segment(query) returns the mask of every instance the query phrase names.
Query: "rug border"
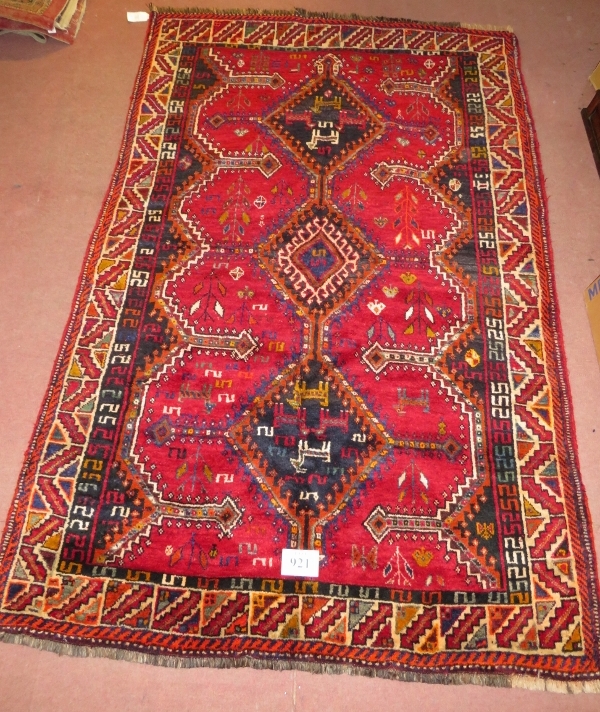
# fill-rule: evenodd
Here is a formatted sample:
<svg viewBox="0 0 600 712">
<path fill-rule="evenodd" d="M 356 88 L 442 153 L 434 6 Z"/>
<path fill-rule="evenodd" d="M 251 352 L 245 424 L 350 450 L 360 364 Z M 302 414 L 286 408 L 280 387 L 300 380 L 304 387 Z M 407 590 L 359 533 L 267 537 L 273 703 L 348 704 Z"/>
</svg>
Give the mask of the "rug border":
<svg viewBox="0 0 600 712">
<path fill-rule="evenodd" d="M 564 681 L 553 678 L 506 674 L 409 671 L 379 667 L 351 667 L 343 663 L 324 663 L 299 660 L 271 660 L 264 656 L 187 657 L 176 654 L 162 655 L 108 646 L 101 642 L 94 646 L 72 644 L 49 638 L 51 634 L 40 632 L 39 637 L 9 632 L 0 632 L 0 642 L 10 642 L 78 657 L 104 657 L 170 667 L 249 667 L 258 669 L 303 670 L 311 672 L 356 674 L 402 681 L 417 681 L 436 684 L 474 684 L 499 687 L 516 687 L 557 692 L 600 692 L 600 679 Z M 143 90 L 149 69 L 148 56 L 154 51 L 158 38 L 155 28 L 160 17 L 204 11 L 190 8 L 187 12 L 176 8 L 174 12 L 153 9 L 128 111 L 120 149 L 109 187 L 104 198 L 79 276 L 68 322 L 64 330 L 47 389 L 8 513 L 0 553 L 0 562 L 9 554 L 18 519 L 18 501 L 33 476 L 40 453 L 36 456 L 36 447 L 51 424 L 50 415 L 74 346 L 70 338 L 84 317 L 79 308 L 90 288 L 96 253 L 101 246 L 107 227 L 107 215 L 113 207 L 124 175 L 136 125 L 134 119 L 144 95 Z M 539 217 L 541 240 L 536 256 L 543 257 L 542 264 L 546 296 L 554 295 L 553 259 L 549 236 L 548 214 L 537 138 L 533 128 L 528 96 L 521 72 L 520 57 L 516 38 L 511 31 L 512 58 L 517 68 L 516 80 L 524 110 L 525 124 L 528 135 L 524 157 L 529 162 L 536 188 L 530 187 L 529 194 L 538 196 L 536 210 Z M 558 398 L 554 402 L 562 417 L 572 417 L 572 405 L 569 385 L 564 372 L 565 357 L 558 303 L 543 305 L 553 343 L 547 350 L 548 361 L 557 368 Z M 578 544 L 585 543 L 593 547 L 593 531 L 586 526 L 591 520 L 579 469 L 577 453 L 563 448 L 563 455 L 569 464 L 565 469 L 565 479 L 575 504 L 583 513 L 583 531 L 575 524 L 571 531 L 579 536 Z M 587 587 L 581 587 L 582 598 L 588 605 L 583 611 L 598 622 L 597 589 L 597 572 L 593 552 L 581 545 L 583 567 L 587 572 Z M 473 30 L 473 25 L 420 23 L 400 18 L 384 18 L 390 22 L 423 26 Z M 323 19 L 334 16 L 325 14 L 293 14 L 287 11 L 253 11 L 264 16 L 287 16 Z M 565 431 L 575 445 L 575 424 L 564 422 Z M 212 15 L 240 15 L 242 11 L 205 11 Z M 477 32 L 509 34 L 504 30 L 477 27 Z M 597 640 L 590 643 L 591 658 L 598 657 Z M 378 18 L 352 16 L 355 21 L 372 21 Z M 1 586 L 6 578 L 6 572 L 0 581 Z M 555 321 L 547 319 L 553 312 Z M 337 15 L 334 19 L 346 19 Z"/>
<path fill-rule="evenodd" d="M 60 340 L 58 353 L 54 361 L 49 380 L 44 393 L 44 398 L 36 416 L 35 427 L 28 446 L 25 451 L 21 470 L 8 511 L 3 533 L 0 542 L 0 566 L 9 553 L 10 541 L 13 535 L 18 513 L 19 497 L 34 474 L 41 452 L 36 455 L 36 450 L 40 440 L 43 442 L 52 423 L 51 415 L 57 390 L 63 381 L 75 344 L 70 335 L 79 327 L 84 316 L 80 306 L 92 286 L 96 254 L 100 249 L 107 230 L 107 214 L 116 201 L 115 193 L 124 180 L 127 164 L 128 153 L 132 146 L 136 124 L 134 118 L 143 98 L 143 82 L 150 69 L 146 66 L 148 55 L 153 51 L 158 38 L 154 36 L 154 17 L 148 26 L 141 59 L 129 100 L 129 107 L 117 157 L 108 188 L 105 193 L 97 220 L 88 242 L 82 266 L 75 284 L 75 294 L 72 300 L 68 318 Z M 4 585 L 7 574 L 0 575 L 0 590 Z"/>
<path fill-rule="evenodd" d="M 209 656 L 197 657 L 185 657 L 177 654 L 165 655 L 137 651 L 101 644 L 95 646 L 71 644 L 29 635 L 0 633 L 0 643 L 21 645 L 43 651 L 80 658 L 102 658 L 175 669 L 193 670 L 199 668 L 225 669 L 248 668 L 259 670 L 288 671 L 297 670 L 314 674 L 348 675 L 402 682 L 415 682 L 451 686 L 471 684 L 480 686 L 509 689 L 522 689 L 539 692 L 549 692 L 563 694 L 600 694 L 600 680 L 563 681 L 531 675 L 512 675 L 491 673 L 423 672 L 384 668 L 352 666 L 344 664 L 314 662 L 284 659 L 273 660 L 255 655 L 240 655 L 236 657 Z"/>
<path fill-rule="evenodd" d="M 570 534 L 578 537 L 581 570 L 587 571 L 586 586 L 577 578 L 584 604 L 583 612 L 589 619 L 591 625 L 583 630 L 586 641 L 600 669 L 600 599 L 598 594 L 599 576 L 592 519 L 580 466 L 572 395 L 570 386 L 561 317 L 561 311 L 555 284 L 555 261 L 550 231 L 549 204 L 541 158 L 541 151 L 534 125 L 529 96 L 523 75 L 519 43 L 515 36 L 513 59 L 516 66 L 515 79 L 520 89 L 529 145 L 523 156 L 529 164 L 535 187 L 526 182 L 531 205 L 531 197 L 536 197 L 536 210 L 540 227 L 539 257 L 544 258 L 536 260 L 541 278 L 539 282 L 543 295 L 540 306 L 545 332 L 552 337 L 552 344 L 543 343 L 549 374 L 554 374 L 557 386 L 553 390 L 553 410 L 562 416 L 554 421 L 558 455 L 563 457 L 561 465 L 565 474 L 562 484 L 566 487 L 565 508 L 571 519 Z"/>
</svg>

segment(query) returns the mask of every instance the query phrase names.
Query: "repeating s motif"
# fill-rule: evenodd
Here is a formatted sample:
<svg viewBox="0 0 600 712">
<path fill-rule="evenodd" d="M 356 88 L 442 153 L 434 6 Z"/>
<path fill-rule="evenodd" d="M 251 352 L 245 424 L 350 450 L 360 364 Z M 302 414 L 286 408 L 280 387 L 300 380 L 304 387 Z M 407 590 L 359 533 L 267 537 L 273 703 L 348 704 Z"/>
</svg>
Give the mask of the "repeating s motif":
<svg viewBox="0 0 600 712">
<path fill-rule="evenodd" d="M 0 634 L 74 645 L 99 645 L 159 656 L 180 656 L 184 665 L 209 658 L 214 664 L 286 664 L 318 670 L 334 663 L 393 677 L 469 674 L 481 681 L 527 675 L 572 684 L 594 683 L 599 674 L 596 578 L 588 516 L 576 465 L 551 287 L 541 177 L 512 33 L 419 25 L 414 23 L 285 16 L 229 16 L 155 11 L 116 175 L 93 238 L 71 323 L 10 517 L 1 564 Z M 292 579 L 279 575 L 283 548 L 318 550 L 319 579 Z"/>
</svg>

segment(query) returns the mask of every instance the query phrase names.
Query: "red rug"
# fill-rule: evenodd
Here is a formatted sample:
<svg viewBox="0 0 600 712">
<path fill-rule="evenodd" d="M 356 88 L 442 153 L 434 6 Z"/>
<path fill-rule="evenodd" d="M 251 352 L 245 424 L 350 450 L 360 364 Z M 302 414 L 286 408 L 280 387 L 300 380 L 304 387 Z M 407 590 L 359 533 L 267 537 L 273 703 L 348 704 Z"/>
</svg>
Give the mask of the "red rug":
<svg viewBox="0 0 600 712">
<path fill-rule="evenodd" d="M 1 564 L 1 637 L 47 648 L 181 665 L 242 665 L 359 673 L 396 678 L 597 691 L 599 675 L 597 584 L 589 519 L 577 467 L 551 273 L 542 176 L 512 33 L 379 20 L 171 13 L 154 13 L 119 163 L 94 236 L 61 352 L 9 518 Z"/>
</svg>

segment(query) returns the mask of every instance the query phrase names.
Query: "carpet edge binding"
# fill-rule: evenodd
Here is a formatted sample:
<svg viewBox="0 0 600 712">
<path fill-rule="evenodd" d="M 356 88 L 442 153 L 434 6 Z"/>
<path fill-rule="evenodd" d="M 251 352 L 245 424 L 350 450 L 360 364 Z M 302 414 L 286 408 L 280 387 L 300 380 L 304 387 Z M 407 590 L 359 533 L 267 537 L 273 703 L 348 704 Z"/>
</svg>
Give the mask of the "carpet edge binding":
<svg viewBox="0 0 600 712">
<path fill-rule="evenodd" d="M 416 20 L 410 18 L 357 14 L 359 13 L 342 13 L 307 10 L 303 8 L 294 7 L 289 10 L 283 9 L 229 8 L 224 9 L 199 7 L 190 6 L 186 7 L 161 6 L 150 2 L 148 6 L 150 11 L 159 14 L 198 14 L 209 13 L 213 15 L 226 16 L 256 15 L 267 17 L 281 16 L 296 17 L 300 19 L 322 19 L 402 22 L 425 26 L 434 26 L 475 30 L 513 33 L 513 28 L 509 25 L 476 24 L 462 23 L 454 21 L 438 21 Z"/>
<path fill-rule="evenodd" d="M 450 672 L 435 672 L 427 673 L 358 666 L 352 667 L 342 664 L 320 663 L 298 660 L 273 660 L 242 655 L 234 658 L 222 657 L 185 657 L 178 655 L 164 655 L 107 647 L 103 645 L 91 646 L 72 644 L 18 633 L 0 632 L 0 642 L 23 645 L 40 650 L 76 657 L 97 657 L 174 668 L 195 668 L 200 667 L 223 668 L 246 667 L 255 669 L 294 670 L 316 673 L 358 675 L 392 680 L 454 685 L 465 684 L 544 691 L 558 693 L 600 693 L 600 680 L 564 681 L 526 675 L 514 675 L 473 672 L 456 673 Z M 433 25 L 475 30 L 513 32 L 511 27 L 454 23 L 431 23 L 397 18 L 321 13 L 299 10 L 205 10 L 197 8 L 163 8 L 150 4 L 151 12 L 158 14 L 181 14 L 209 12 L 216 15 L 233 16 L 249 13 L 267 16 L 295 16 L 306 18 L 395 21 L 429 26 Z M 3 538 L 3 550 L 11 533 L 9 517 Z M 22 483 L 19 477 L 17 493 Z M 143 69 L 146 57 L 140 62 Z"/>
<path fill-rule="evenodd" d="M 522 675 L 510 675 L 475 672 L 438 672 L 426 673 L 380 668 L 354 666 L 294 660 L 272 660 L 243 655 L 234 658 L 218 657 L 182 657 L 178 655 L 165 655 L 118 649 L 103 646 L 91 647 L 41 639 L 36 637 L 22 634 L 0 633 L 0 643 L 21 645 L 43 651 L 80 658 L 103 658 L 176 669 L 211 668 L 220 669 L 249 668 L 259 670 L 288 671 L 294 670 L 319 674 L 344 674 L 383 679 L 400 682 L 416 682 L 443 685 L 475 685 L 489 687 L 521 689 L 564 694 L 600 694 L 600 680 L 567 681 Z"/>
</svg>

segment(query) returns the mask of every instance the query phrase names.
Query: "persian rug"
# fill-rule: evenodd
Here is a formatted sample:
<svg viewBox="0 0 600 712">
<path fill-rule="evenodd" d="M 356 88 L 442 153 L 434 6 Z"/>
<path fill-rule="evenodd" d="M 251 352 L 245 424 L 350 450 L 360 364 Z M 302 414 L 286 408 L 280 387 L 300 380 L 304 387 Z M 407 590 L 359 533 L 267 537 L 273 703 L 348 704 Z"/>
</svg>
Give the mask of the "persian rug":
<svg viewBox="0 0 600 712">
<path fill-rule="evenodd" d="M 66 43 L 72 44 L 78 32 L 86 6 L 86 0 L 0 0 L 0 35 L 7 32 L 28 35 L 41 42 L 45 42 L 48 36 Z"/>
<path fill-rule="evenodd" d="M 463 682 L 576 691 L 599 690 L 598 601 L 591 526 L 578 470 L 553 284 L 542 176 L 513 33 L 372 19 L 154 11 L 118 164 L 90 246 L 65 337 L 7 522 L 0 573 L 2 639 L 75 654 L 107 655 L 168 665 L 250 666 L 353 673 L 436 682 Z"/>
</svg>

